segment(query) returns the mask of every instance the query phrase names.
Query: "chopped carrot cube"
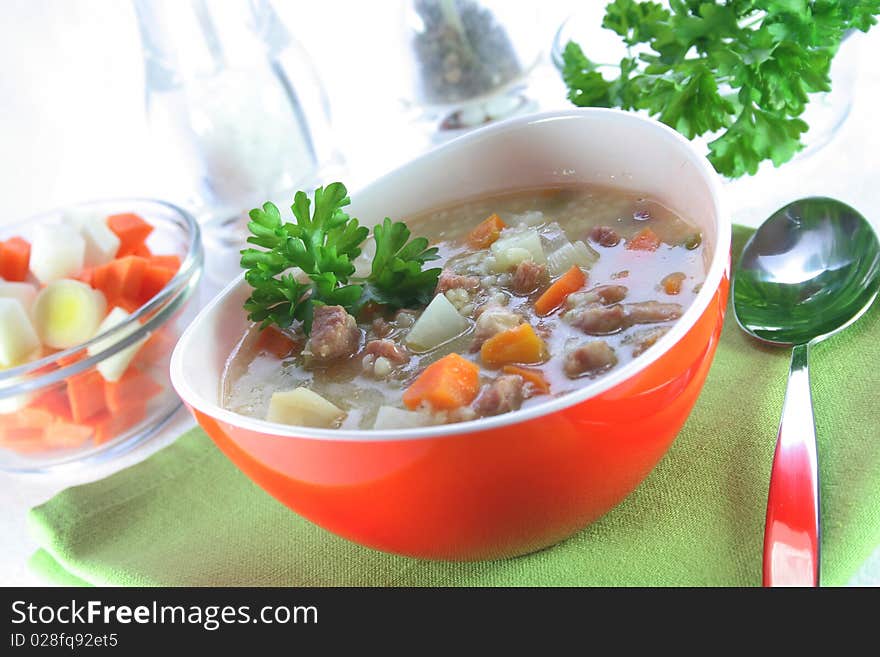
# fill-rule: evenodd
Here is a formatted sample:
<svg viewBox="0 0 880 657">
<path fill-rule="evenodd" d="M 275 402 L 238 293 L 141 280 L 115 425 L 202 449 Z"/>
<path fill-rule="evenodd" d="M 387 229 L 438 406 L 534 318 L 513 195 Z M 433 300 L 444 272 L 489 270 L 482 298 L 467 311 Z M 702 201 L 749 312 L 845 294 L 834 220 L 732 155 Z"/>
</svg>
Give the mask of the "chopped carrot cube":
<svg viewBox="0 0 880 657">
<path fill-rule="evenodd" d="M 684 273 L 680 272 L 675 272 L 664 277 L 661 282 L 661 285 L 665 293 L 669 295 L 676 295 L 680 294 L 682 285 L 686 277 Z"/>
<path fill-rule="evenodd" d="M 124 256 L 94 269 L 92 286 L 102 292 L 105 296 L 109 306 L 135 305 L 135 309 L 140 306 L 141 287 L 148 267 L 148 262 L 146 258 L 135 256 Z"/>
<path fill-rule="evenodd" d="M 150 265 L 167 269 L 169 269 L 175 272 L 180 268 L 181 262 L 180 257 L 176 255 L 154 255 L 148 258 Z"/>
<path fill-rule="evenodd" d="M 104 381 L 106 405 L 108 410 L 112 413 L 118 413 L 132 405 L 143 404 L 162 392 L 164 388 L 145 373 L 134 367 L 129 367 L 125 374 L 116 382 Z"/>
<path fill-rule="evenodd" d="M 466 240 L 469 246 L 475 249 L 484 249 L 489 247 L 499 238 L 501 231 L 506 225 L 497 214 L 493 213 L 474 228 L 468 235 Z"/>
<path fill-rule="evenodd" d="M 67 378 L 67 392 L 71 410 L 71 416 L 74 422 L 81 423 L 94 417 L 106 409 L 104 389 L 104 379 L 98 371 L 92 370 Z"/>
<path fill-rule="evenodd" d="M 145 304 L 162 291 L 175 275 L 175 271 L 161 266 L 147 265 L 144 271 L 139 292 L 137 296 L 140 305 Z"/>
<path fill-rule="evenodd" d="M 18 236 L 9 239 L 4 242 L 0 242 L 0 278 L 10 281 L 17 282 L 21 282 L 26 279 L 29 271 L 30 243 Z"/>
<path fill-rule="evenodd" d="M 120 238 L 120 246 L 117 252 L 117 257 L 122 257 L 134 254 L 143 244 L 154 228 L 138 215 L 131 213 L 111 215 L 107 219 L 107 226 Z"/>
<path fill-rule="evenodd" d="M 655 251 L 659 248 L 661 241 L 651 228 L 646 226 L 630 239 L 626 244 L 626 249 L 631 250 Z"/>
<path fill-rule="evenodd" d="M 403 394 L 403 402 L 409 409 L 414 409 L 426 402 L 435 410 L 451 410 L 468 404 L 476 397 L 479 390 L 479 366 L 455 353 L 451 353 L 428 366 Z"/>
<path fill-rule="evenodd" d="M 153 257 L 152 251 L 150 249 L 144 242 L 135 248 L 134 248 L 131 255 L 148 258 L 148 259 Z"/>
<path fill-rule="evenodd" d="M 94 417 L 89 423 L 94 429 L 94 445 L 104 444 L 128 431 L 144 420 L 146 413 L 146 406 L 142 404 L 128 406 L 118 413 L 112 413 L 105 411 Z"/>
<path fill-rule="evenodd" d="M 534 307 L 537 314 L 542 315 L 547 315 L 551 313 L 563 303 L 570 294 L 580 289 L 586 284 L 587 276 L 577 265 L 573 265 L 570 269 L 552 284 L 536 301 Z"/>
<path fill-rule="evenodd" d="M 37 397 L 29 404 L 29 408 L 45 410 L 55 418 L 65 421 L 70 421 L 73 419 L 69 399 L 66 388 L 60 387 L 56 387 L 41 394 Z"/>
<path fill-rule="evenodd" d="M 531 325 L 524 323 L 514 328 L 503 331 L 491 337 L 484 342 L 481 348 L 481 358 L 486 365 L 493 366 L 500 366 L 513 363 L 538 363 L 547 359 L 547 349 L 545 343 L 535 332 Z"/>
<path fill-rule="evenodd" d="M 256 350 L 274 355 L 277 359 L 283 359 L 291 355 L 295 348 L 299 346 L 296 341 L 281 331 L 272 326 L 261 329 L 255 345 Z"/>
<path fill-rule="evenodd" d="M 52 447 L 72 448 L 80 446 L 93 436 L 94 430 L 91 426 L 65 422 L 57 422 L 45 430 L 45 442 L 47 446 Z"/>
</svg>

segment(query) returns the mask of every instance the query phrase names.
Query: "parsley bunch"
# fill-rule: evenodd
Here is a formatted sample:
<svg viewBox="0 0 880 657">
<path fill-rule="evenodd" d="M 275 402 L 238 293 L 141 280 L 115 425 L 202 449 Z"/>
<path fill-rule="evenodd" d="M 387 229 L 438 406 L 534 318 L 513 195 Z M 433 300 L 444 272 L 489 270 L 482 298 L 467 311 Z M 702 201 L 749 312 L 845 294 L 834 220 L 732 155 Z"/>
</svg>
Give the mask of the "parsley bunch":
<svg viewBox="0 0 880 657">
<path fill-rule="evenodd" d="M 246 270 L 245 279 L 253 289 L 244 306 L 250 320 L 261 323 L 263 327 L 273 324 L 283 328 L 298 320 L 302 322 L 306 333 L 310 333 L 315 304 L 342 305 L 354 316 L 368 300 L 392 309 L 420 306 L 428 303 L 436 286 L 440 268 L 422 270 L 425 263 L 438 257 L 436 248 L 429 248 L 426 238 L 410 239 L 410 231 L 403 222 L 393 222 L 388 218 L 373 230 L 376 248 L 370 275 L 365 278 L 355 278 L 353 260 L 358 257 L 370 231 L 342 210 L 351 203 L 345 186 L 337 181 L 314 192 L 314 212 L 308 197 L 303 191 L 297 192 L 292 207 L 295 223 L 283 222 L 278 208 L 272 202 L 250 212 L 248 243 L 261 247 L 242 249 L 241 266 Z M 297 278 L 289 270 L 295 266 L 305 274 Z"/>
<path fill-rule="evenodd" d="M 830 90 L 829 65 L 847 30 L 869 30 L 880 11 L 880 0 L 669 0 L 667 8 L 653 1 L 615 0 L 607 5 L 602 25 L 621 36 L 629 52 L 619 63 L 620 76 L 607 80 L 577 44 L 569 41 L 563 53 L 563 78 L 569 90 L 568 97 L 575 105 L 644 110 L 689 138 L 721 130 L 721 135 L 709 143 L 709 159 L 718 172 L 732 178 L 755 173 L 761 161 L 769 159 L 778 167 L 803 147 L 800 137 L 809 127 L 799 117 L 806 107 L 809 93 Z"/>
</svg>

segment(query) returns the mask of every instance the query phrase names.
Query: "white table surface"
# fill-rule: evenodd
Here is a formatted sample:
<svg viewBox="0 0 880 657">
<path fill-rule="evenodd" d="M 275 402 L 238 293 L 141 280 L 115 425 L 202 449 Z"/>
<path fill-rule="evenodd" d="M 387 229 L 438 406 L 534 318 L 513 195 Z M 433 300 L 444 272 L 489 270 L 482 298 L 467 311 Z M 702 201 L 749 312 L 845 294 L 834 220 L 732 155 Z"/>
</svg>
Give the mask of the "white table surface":
<svg viewBox="0 0 880 657">
<path fill-rule="evenodd" d="M 92 0 L 30 0 L 26 3 L 5 3 L 0 28 L 0 188 L 3 200 L 0 223 L 17 220 L 41 210 L 96 197 L 161 194 L 151 172 L 144 115 L 142 63 L 139 38 L 129 3 Z M 334 117 L 334 132 L 348 163 L 347 182 L 355 188 L 430 146 L 425 134 L 403 118 L 394 91 L 383 87 L 382 62 L 394 57 L 394 43 L 386 31 L 396 29 L 398 0 L 369 3 L 340 0 L 325 0 L 320 3 L 298 2 L 279 3 L 281 16 L 312 55 L 329 94 Z M 880 212 L 875 205 L 880 164 L 880 131 L 876 131 L 876 108 L 880 102 L 880 69 L 867 63 L 880 61 L 880 28 L 862 39 L 859 78 L 852 113 L 833 141 L 811 156 L 726 186 L 734 221 L 753 226 L 790 199 L 809 194 L 832 195 L 862 210 L 880 231 Z M 69 486 L 99 479 L 141 460 L 179 435 L 192 421 L 182 410 L 157 437 L 109 463 L 40 475 L 0 474 L 0 585 L 41 585 L 41 581 L 28 571 L 26 561 L 37 545 L 26 532 L 26 511 Z M 547 63 L 534 73 L 534 92 L 543 109 L 567 107 L 563 86 Z M 559 0 L 543 3 L 543 24 L 536 27 L 551 37 L 554 28 L 577 1 Z M 852 584 L 880 585 L 880 548 L 853 578 Z M 330 25 L 337 31 L 332 39 L 315 28 Z M 332 20 L 345 13 L 347 21 Z"/>
</svg>

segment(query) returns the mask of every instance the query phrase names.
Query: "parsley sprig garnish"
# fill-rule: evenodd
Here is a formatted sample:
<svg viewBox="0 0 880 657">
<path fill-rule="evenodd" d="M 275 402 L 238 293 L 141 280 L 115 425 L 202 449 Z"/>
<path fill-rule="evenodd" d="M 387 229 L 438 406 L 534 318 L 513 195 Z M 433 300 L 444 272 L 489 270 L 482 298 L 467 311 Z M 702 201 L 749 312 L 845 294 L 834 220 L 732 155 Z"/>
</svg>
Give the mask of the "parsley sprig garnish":
<svg viewBox="0 0 880 657">
<path fill-rule="evenodd" d="M 769 159 L 778 167 L 804 147 L 800 137 L 809 127 L 800 117 L 811 93 L 830 90 L 830 63 L 848 29 L 869 30 L 880 11 L 880 0 L 670 0 L 667 7 L 652 1 L 615 0 L 607 5 L 602 25 L 620 35 L 630 52 L 619 63 L 619 75 L 611 80 L 603 76 L 577 43 L 569 42 L 563 53 L 563 78 L 569 89 L 568 97 L 575 105 L 644 110 L 688 137 L 722 131 L 709 145 L 709 159 L 719 172 L 732 178 L 755 173 L 761 161 Z"/>
<path fill-rule="evenodd" d="M 369 301 L 382 305 L 391 310 L 425 305 L 429 302 L 437 283 L 440 268 L 422 270 L 425 263 L 438 258 L 437 248 L 429 248 L 427 239 L 421 237 L 410 240 L 410 231 L 403 222 L 392 222 L 388 217 L 373 230 L 376 249 L 369 277 L 356 279 L 353 261 L 361 254 L 361 248 L 370 231 L 342 209 L 351 203 L 345 186 L 337 181 L 314 192 L 314 211 L 308 197 L 302 190 L 296 193 L 292 207 L 295 223 L 283 221 L 279 209 L 271 202 L 251 211 L 248 227 L 252 234 L 247 241 L 257 247 L 242 250 L 241 265 L 246 271 L 245 279 L 253 289 L 244 306 L 250 320 L 261 323 L 263 327 L 273 324 L 283 328 L 299 320 L 309 334 L 316 304 L 341 305 L 354 315 Z M 290 270 L 295 267 L 303 272 L 297 278 Z"/>
</svg>

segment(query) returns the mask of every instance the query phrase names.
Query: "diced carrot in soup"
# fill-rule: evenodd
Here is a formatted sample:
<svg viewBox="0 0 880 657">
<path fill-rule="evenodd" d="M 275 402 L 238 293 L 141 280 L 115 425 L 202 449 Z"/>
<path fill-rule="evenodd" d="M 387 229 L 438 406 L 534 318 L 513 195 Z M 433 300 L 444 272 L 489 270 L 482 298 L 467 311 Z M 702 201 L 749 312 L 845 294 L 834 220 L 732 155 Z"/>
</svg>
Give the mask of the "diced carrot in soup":
<svg viewBox="0 0 880 657">
<path fill-rule="evenodd" d="M 30 243 L 24 239 L 16 236 L 9 239 L 4 242 L 0 242 L 0 278 L 14 282 L 21 282 L 26 280 L 29 271 L 30 249 Z"/>
<path fill-rule="evenodd" d="M 524 323 L 516 327 L 503 331 L 491 337 L 484 342 L 480 351 L 482 360 L 486 365 L 494 367 L 514 363 L 538 363 L 544 361 L 548 356 L 546 345 L 529 324 Z"/>
<path fill-rule="evenodd" d="M 645 227 L 633 236 L 626 244 L 626 249 L 630 250 L 655 251 L 660 247 L 661 241 L 654 231 L 649 227 Z"/>
<path fill-rule="evenodd" d="M 513 365 L 505 365 L 501 370 L 506 374 L 512 374 L 521 376 L 528 385 L 538 394 L 549 394 L 551 389 L 549 383 L 543 373 L 538 369 L 522 367 Z"/>
<path fill-rule="evenodd" d="M 540 315 L 548 315 L 563 304 L 568 296 L 582 288 L 586 283 L 587 279 L 586 275 L 577 265 L 573 265 L 570 269 L 552 284 L 536 301 L 534 305 L 536 313 Z"/>
<path fill-rule="evenodd" d="M 679 272 L 675 272 L 664 277 L 661 282 L 661 285 L 665 293 L 669 295 L 676 295 L 680 294 L 682 285 L 686 277 L 684 273 Z"/>
<path fill-rule="evenodd" d="M 107 226 L 120 238 L 120 246 L 116 257 L 122 257 L 128 255 L 135 255 L 136 251 L 144 245 L 145 241 L 153 230 L 153 226 L 137 215 L 132 213 L 126 213 L 111 216 L 107 218 Z"/>
<path fill-rule="evenodd" d="M 479 390 L 479 366 L 455 353 L 451 353 L 428 366 L 403 394 L 403 402 L 409 409 L 415 409 L 425 402 L 436 410 L 451 410 L 469 404 L 476 397 Z"/>
<path fill-rule="evenodd" d="M 266 353 L 272 354 L 279 359 L 285 358 L 291 354 L 297 346 L 297 342 L 281 331 L 272 326 L 269 326 L 262 330 L 259 335 L 255 348 Z"/>
<path fill-rule="evenodd" d="M 492 214 L 473 229 L 469 234 L 467 238 L 468 245 L 476 249 L 486 249 L 498 239 L 501 231 L 506 225 L 497 214 Z"/>
</svg>

